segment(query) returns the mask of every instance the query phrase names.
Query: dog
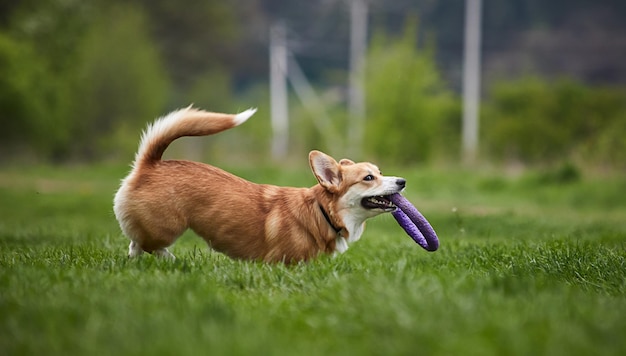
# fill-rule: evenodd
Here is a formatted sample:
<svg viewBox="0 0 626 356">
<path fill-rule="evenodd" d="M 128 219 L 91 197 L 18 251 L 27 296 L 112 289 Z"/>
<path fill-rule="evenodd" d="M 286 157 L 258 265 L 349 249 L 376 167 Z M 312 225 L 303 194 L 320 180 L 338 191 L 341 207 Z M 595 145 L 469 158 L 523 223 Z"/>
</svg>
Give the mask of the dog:
<svg viewBox="0 0 626 356">
<path fill-rule="evenodd" d="M 179 137 L 212 135 L 242 124 L 255 113 L 256 109 L 250 109 L 237 114 L 226 114 L 203 111 L 190 106 L 157 119 L 144 130 L 130 173 L 123 179 L 114 199 L 114 212 L 122 231 L 131 240 L 127 256 L 136 257 L 145 252 L 168 258 L 175 258 L 167 249 L 186 229 L 191 229 L 205 240 L 211 248 L 233 258 L 290 264 L 311 259 L 321 254 L 336 254 L 345 252 L 350 244 L 360 239 L 367 219 L 397 209 L 386 196 L 403 191 L 406 181 L 402 178 L 382 175 L 377 165 L 366 162 L 356 163 L 348 159 L 337 161 L 325 153 L 315 150 L 309 152 L 309 166 L 319 183 L 309 188 L 283 187 L 253 183 L 211 165 L 185 160 L 162 160 L 162 155 L 170 143 Z"/>
</svg>

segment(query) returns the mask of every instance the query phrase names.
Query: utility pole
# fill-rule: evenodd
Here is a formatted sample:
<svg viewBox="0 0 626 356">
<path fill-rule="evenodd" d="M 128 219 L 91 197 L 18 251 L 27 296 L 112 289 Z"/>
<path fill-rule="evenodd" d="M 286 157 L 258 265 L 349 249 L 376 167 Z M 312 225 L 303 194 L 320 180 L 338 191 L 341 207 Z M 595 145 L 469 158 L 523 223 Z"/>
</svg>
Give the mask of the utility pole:
<svg viewBox="0 0 626 356">
<path fill-rule="evenodd" d="M 365 99 L 364 86 L 365 54 L 367 46 L 367 25 L 368 9 L 366 0 L 351 0 L 350 9 L 350 17 L 351 21 L 350 34 L 350 62 L 349 85 L 349 111 L 348 140 L 348 154 L 354 159 L 359 159 L 361 152 L 365 121 Z"/>
<path fill-rule="evenodd" d="M 478 145 L 480 101 L 481 83 L 481 54 L 480 50 L 481 46 L 481 0 L 465 0 L 465 24 L 464 55 L 463 80 L 463 113 L 462 136 L 462 154 L 464 163 L 469 164 L 474 163 L 477 157 Z"/>
<path fill-rule="evenodd" d="M 270 67 L 270 78 L 271 124 L 273 134 L 271 151 L 273 159 L 279 159 L 283 158 L 287 155 L 288 147 L 288 106 L 287 83 L 287 55 L 286 32 L 284 24 L 278 23 L 271 26 L 270 31 L 270 49 L 269 53 Z"/>
</svg>

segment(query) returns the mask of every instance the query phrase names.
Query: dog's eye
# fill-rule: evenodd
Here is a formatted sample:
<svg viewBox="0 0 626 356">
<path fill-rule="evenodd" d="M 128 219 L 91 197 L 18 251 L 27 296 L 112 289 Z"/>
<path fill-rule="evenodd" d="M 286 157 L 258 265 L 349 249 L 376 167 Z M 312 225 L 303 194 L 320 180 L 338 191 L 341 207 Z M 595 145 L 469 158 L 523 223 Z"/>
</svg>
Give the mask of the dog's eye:
<svg viewBox="0 0 626 356">
<path fill-rule="evenodd" d="M 364 177 L 363 180 L 366 181 L 371 181 L 375 179 L 376 178 L 372 175 L 368 175 Z"/>
</svg>

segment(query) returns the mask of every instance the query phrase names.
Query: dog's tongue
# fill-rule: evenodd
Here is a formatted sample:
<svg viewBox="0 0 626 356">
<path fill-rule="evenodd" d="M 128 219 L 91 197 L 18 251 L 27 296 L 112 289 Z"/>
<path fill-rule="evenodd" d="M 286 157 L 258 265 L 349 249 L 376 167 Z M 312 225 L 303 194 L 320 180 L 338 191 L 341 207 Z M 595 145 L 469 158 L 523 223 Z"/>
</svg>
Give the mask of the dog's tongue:
<svg viewBox="0 0 626 356">
<path fill-rule="evenodd" d="M 438 238 L 433 228 L 426 219 L 405 197 L 398 193 L 396 193 L 389 196 L 390 200 L 398 207 L 392 214 L 396 220 L 409 236 L 422 247 L 428 251 L 436 251 L 439 246 Z"/>
</svg>

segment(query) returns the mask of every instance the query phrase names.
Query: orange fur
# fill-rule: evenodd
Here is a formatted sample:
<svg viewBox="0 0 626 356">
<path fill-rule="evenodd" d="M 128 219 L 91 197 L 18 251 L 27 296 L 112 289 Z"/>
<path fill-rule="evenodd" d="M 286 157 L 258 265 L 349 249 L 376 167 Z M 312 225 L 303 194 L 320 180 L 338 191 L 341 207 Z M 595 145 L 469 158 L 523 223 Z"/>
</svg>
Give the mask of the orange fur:
<svg viewBox="0 0 626 356">
<path fill-rule="evenodd" d="M 289 263 L 313 258 L 320 254 L 346 250 L 348 242 L 357 241 L 363 231 L 365 219 L 390 210 L 365 208 L 360 202 L 363 198 L 394 193 L 404 188 L 404 180 L 396 177 L 383 177 L 372 163 L 357 163 L 347 160 L 336 161 L 322 152 L 312 151 L 309 156 L 311 168 L 320 183 L 310 188 L 294 188 L 252 183 L 213 166 L 201 163 L 181 160 L 160 160 L 164 150 L 175 139 L 182 136 L 215 134 L 244 122 L 254 111 L 249 111 L 236 115 L 219 114 L 188 108 L 174 112 L 157 121 L 145 131 L 131 172 L 122 182 L 114 201 L 115 214 L 125 235 L 131 239 L 128 255 L 135 256 L 145 251 L 173 258 L 167 249 L 185 230 L 190 229 L 205 239 L 212 248 L 235 258 L 262 260 L 268 262 L 283 261 Z M 374 179 L 363 179 L 370 174 Z"/>
</svg>

